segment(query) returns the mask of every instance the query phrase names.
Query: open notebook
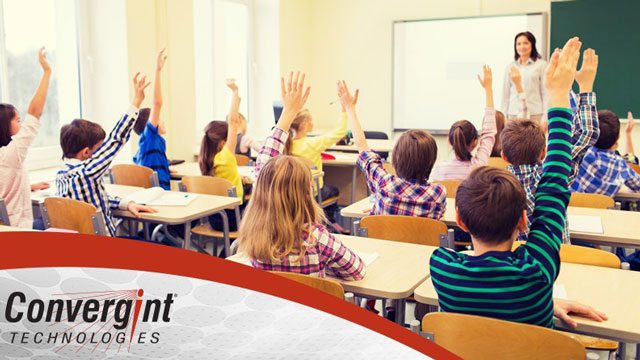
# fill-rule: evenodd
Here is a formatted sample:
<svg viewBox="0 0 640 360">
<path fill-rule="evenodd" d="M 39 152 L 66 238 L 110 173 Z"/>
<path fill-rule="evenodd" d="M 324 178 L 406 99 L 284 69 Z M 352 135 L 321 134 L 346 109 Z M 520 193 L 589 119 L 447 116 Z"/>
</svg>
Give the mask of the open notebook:
<svg viewBox="0 0 640 360">
<path fill-rule="evenodd" d="M 589 233 L 603 234 L 604 232 L 601 216 L 574 215 L 569 214 L 568 218 L 568 222 L 570 231 Z"/>
<path fill-rule="evenodd" d="M 166 191 L 159 187 L 152 187 L 152 188 L 141 190 L 126 197 L 126 201 L 132 201 L 139 204 L 153 206 L 185 206 L 191 203 L 197 196 L 196 194 Z"/>
</svg>

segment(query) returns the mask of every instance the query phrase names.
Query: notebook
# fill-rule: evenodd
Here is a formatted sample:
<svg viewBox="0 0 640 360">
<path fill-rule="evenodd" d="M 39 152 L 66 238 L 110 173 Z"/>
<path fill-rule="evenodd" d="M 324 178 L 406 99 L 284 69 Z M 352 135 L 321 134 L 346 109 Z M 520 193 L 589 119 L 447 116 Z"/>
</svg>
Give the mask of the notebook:
<svg viewBox="0 0 640 360">
<path fill-rule="evenodd" d="M 196 194 L 166 191 L 159 187 L 152 187 L 154 188 L 145 189 L 132 194 L 126 197 L 126 201 L 132 201 L 139 204 L 153 206 L 185 206 L 189 204 L 198 197 Z"/>
<path fill-rule="evenodd" d="M 601 217 L 597 216 L 575 215 L 568 215 L 568 222 L 570 231 L 587 233 L 591 233 L 604 234 Z"/>
</svg>

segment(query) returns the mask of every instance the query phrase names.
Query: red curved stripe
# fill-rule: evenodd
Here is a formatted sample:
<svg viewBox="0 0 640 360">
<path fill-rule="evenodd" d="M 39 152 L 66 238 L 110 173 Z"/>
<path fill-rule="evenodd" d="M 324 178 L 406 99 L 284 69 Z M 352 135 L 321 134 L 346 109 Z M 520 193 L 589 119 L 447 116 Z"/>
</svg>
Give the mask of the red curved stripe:
<svg viewBox="0 0 640 360">
<path fill-rule="evenodd" d="M 180 249 L 132 240 L 86 235 L 58 233 L 21 232 L 11 233 L 0 233 L 0 248 L 4 254 L 12 255 L 0 257 L 0 269 L 56 267 L 92 267 L 134 270 L 163 273 L 201 279 L 240 287 L 275 296 L 309 306 L 345 319 L 382 334 L 435 359 L 459 359 L 456 355 L 408 330 L 363 309 L 309 287 L 291 281 L 285 278 L 239 264 L 210 256 Z"/>
</svg>

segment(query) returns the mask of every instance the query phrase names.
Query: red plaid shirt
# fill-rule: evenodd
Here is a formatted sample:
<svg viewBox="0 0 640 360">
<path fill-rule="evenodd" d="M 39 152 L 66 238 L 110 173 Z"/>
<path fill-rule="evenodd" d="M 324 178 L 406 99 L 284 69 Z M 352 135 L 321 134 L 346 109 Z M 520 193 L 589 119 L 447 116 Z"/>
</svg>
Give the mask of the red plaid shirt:
<svg viewBox="0 0 640 360">
<path fill-rule="evenodd" d="M 438 220 L 444 215 L 446 208 L 446 189 L 442 185 L 434 183 L 425 183 L 421 184 L 414 181 L 409 181 L 391 174 L 384 169 L 381 157 L 373 151 L 363 151 L 357 161 L 357 166 L 365 173 L 368 186 L 375 199 L 371 214 L 376 215 L 399 215 L 425 217 Z"/>
</svg>

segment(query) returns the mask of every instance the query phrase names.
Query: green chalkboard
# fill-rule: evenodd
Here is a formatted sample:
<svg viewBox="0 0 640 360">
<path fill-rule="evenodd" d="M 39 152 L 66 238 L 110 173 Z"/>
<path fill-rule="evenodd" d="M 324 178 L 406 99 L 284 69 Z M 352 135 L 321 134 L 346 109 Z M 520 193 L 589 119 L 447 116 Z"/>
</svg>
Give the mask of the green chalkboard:
<svg viewBox="0 0 640 360">
<path fill-rule="evenodd" d="M 575 1 L 551 2 L 551 49 L 562 47 L 565 41 L 572 36 L 579 36 L 583 43 L 583 49 L 590 48 L 595 49 L 599 56 L 599 66 L 595 86 L 598 98 L 598 109 L 609 109 L 617 113 L 621 118 L 626 117 L 627 111 L 634 111 L 634 115 L 640 114 L 640 45 L 640 0 L 576 0 Z"/>
</svg>

